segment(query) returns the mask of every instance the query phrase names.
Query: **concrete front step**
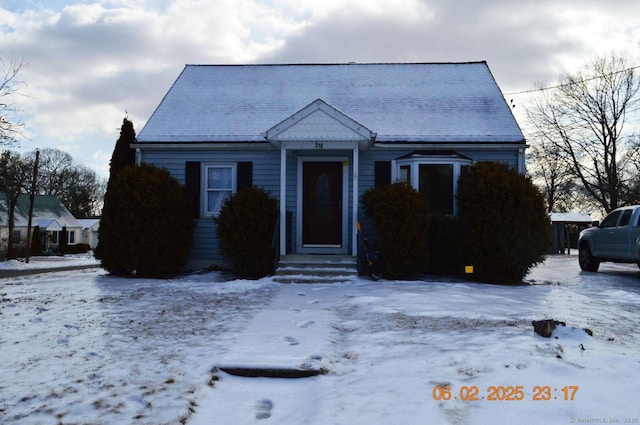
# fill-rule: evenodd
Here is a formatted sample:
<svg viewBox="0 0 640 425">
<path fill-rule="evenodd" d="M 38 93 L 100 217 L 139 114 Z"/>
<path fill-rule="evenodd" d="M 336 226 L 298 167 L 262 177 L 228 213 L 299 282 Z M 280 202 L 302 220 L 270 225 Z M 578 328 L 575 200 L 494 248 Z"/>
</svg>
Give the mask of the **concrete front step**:
<svg viewBox="0 0 640 425">
<path fill-rule="evenodd" d="M 274 281 L 281 283 L 329 283 L 348 282 L 358 275 L 356 258 L 351 256 L 337 255 L 287 255 L 281 257 L 274 279 Z"/>
</svg>

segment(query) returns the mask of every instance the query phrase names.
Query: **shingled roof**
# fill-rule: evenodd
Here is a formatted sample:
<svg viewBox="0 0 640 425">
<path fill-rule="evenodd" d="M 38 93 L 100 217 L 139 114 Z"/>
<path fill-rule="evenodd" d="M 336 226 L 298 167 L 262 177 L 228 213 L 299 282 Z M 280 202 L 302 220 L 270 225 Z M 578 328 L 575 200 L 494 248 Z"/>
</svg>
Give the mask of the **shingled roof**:
<svg viewBox="0 0 640 425">
<path fill-rule="evenodd" d="M 39 220 L 43 220 L 47 221 L 56 220 L 61 226 L 65 226 L 69 228 L 80 228 L 81 226 L 74 216 L 69 212 L 55 196 L 36 195 L 34 199 L 34 206 L 32 222 L 34 226 L 37 225 Z M 19 195 L 18 200 L 14 214 L 14 222 L 16 227 L 27 227 L 28 223 L 28 215 L 30 200 L 28 195 Z M 8 227 L 8 206 L 5 193 L 0 191 L 0 227 Z"/>
<path fill-rule="evenodd" d="M 485 61 L 460 63 L 352 64 L 252 65 L 187 65 L 138 135 L 138 142 L 265 142 L 265 132 L 317 99 L 321 100 L 377 134 L 376 141 L 384 143 L 405 142 L 460 142 L 523 143 L 524 137 Z"/>
</svg>

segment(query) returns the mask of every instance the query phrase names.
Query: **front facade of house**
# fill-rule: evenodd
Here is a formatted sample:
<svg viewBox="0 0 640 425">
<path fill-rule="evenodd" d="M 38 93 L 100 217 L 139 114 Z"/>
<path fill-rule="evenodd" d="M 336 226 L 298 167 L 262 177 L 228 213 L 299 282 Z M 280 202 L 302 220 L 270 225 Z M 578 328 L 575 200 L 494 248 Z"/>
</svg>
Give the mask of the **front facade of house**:
<svg viewBox="0 0 640 425">
<path fill-rule="evenodd" d="M 66 228 L 67 245 L 73 245 L 81 242 L 81 234 L 82 226 L 62 203 L 55 196 L 35 195 L 34 200 L 34 205 L 32 219 L 32 229 L 38 226 L 42 236 L 42 247 L 45 252 L 54 250 L 59 246 L 63 228 Z M 29 195 L 20 195 L 14 213 L 14 247 L 26 246 L 28 231 L 28 216 L 30 200 Z M 4 193 L 0 191 L 0 250 L 5 251 L 8 246 L 9 230 L 7 201 Z"/>
<path fill-rule="evenodd" d="M 502 161 L 524 173 L 525 140 L 486 63 L 462 63 L 197 66 L 187 65 L 138 136 L 135 147 L 137 161 L 152 163 L 165 168 L 189 189 L 197 218 L 192 257 L 194 265 L 222 264 L 213 218 L 218 213 L 223 199 L 245 186 L 258 185 L 280 200 L 279 247 L 281 253 L 358 255 L 356 223 L 361 221 L 366 232 L 370 227 L 359 198 L 370 187 L 399 180 L 410 182 L 425 197 L 430 211 L 435 214 L 456 214 L 457 179 L 464 168 L 478 161 Z"/>
</svg>

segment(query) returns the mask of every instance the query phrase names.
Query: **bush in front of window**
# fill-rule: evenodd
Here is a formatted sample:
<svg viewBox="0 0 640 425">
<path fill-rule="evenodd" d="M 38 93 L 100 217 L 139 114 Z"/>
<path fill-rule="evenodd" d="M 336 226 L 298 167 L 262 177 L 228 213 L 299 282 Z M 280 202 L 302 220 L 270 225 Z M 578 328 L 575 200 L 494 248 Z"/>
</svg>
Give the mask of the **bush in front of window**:
<svg viewBox="0 0 640 425">
<path fill-rule="evenodd" d="M 217 225 L 216 229 L 220 242 L 220 247 L 222 254 L 234 274 L 239 278 L 257 279 L 273 273 L 275 254 L 273 239 L 276 222 L 279 215 L 278 201 L 262 188 L 257 187 L 243 188 L 232 196 L 224 199 L 219 215 L 213 218 Z"/>
<path fill-rule="evenodd" d="M 450 215 L 437 215 L 435 216 L 430 216 L 428 236 L 429 261 L 425 271 L 450 275 L 460 275 L 464 269 L 465 265 L 469 265 L 466 252 L 469 244 L 469 232 L 465 222 L 462 221 L 459 217 Z"/>
<path fill-rule="evenodd" d="M 416 273 L 420 271 L 427 257 L 427 232 L 428 220 L 427 207 L 423 196 L 407 183 L 399 182 L 389 185 L 380 185 L 366 191 L 361 198 L 367 215 L 372 219 L 374 226 L 380 237 L 380 259 L 381 263 L 378 268 L 386 278 L 402 279 L 414 277 Z"/>
<path fill-rule="evenodd" d="M 550 244 L 550 225 L 544 204 L 544 198 L 528 177 L 522 175 L 505 164 L 494 162 L 479 162 L 462 174 L 458 183 L 458 203 L 460 216 L 469 232 L 466 254 L 468 265 L 474 265 L 474 278 L 480 281 L 500 283 L 520 283 L 533 266 L 543 261 L 544 255 Z"/>
<path fill-rule="evenodd" d="M 192 209 L 189 196 L 185 188 L 164 169 L 143 163 L 139 166 L 129 165 L 122 169 L 111 183 L 105 196 L 103 211 L 99 231 L 99 244 L 94 253 L 106 270 L 115 275 L 132 276 L 164 277 L 181 271 L 188 258 L 194 225 Z"/>
<path fill-rule="evenodd" d="M 90 245 L 85 243 L 80 243 L 72 245 L 67 245 L 64 254 L 75 254 L 86 253 L 90 251 L 91 249 Z"/>
</svg>

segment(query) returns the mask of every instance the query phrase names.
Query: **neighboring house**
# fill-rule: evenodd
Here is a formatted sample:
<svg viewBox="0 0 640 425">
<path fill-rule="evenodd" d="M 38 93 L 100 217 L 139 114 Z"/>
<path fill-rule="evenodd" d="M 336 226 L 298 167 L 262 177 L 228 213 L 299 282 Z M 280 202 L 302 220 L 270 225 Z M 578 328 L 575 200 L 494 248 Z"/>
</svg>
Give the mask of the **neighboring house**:
<svg viewBox="0 0 640 425">
<path fill-rule="evenodd" d="M 89 245 L 91 249 L 95 249 L 98 243 L 98 238 L 100 222 L 100 218 L 88 218 L 84 219 L 76 219 L 81 224 L 82 228 L 81 237 L 81 242 Z"/>
<path fill-rule="evenodd" d="M 54 196 L 35 195 L 34 200 L 34 205 L 32 219 L 32 229 L 39 226 L 43 239 L 43 251 L 49 251 L 58 247 L 63 228 L 66 227 L 68 244 L 72 245 L 80 242 L 82 226 L 60 201 Z M 30 201 L 29 195 L 20 195 L 14 214 L 14 246 L 18 247 L 26 244 L 28 229 L 28 217 Z M 0 191 L 0 250 L 5 251 L 8 245 L 8 206 L 5 194 Z"/>
<path fill-rule="evenodd" d="M 439 214 L 456 214 L 457 179 L 464 168 L 477 161 L 502 161 L 521 172 L 525 170 L 525 139 L 485 61 L 462 63 L 254 65 L 187 65 L 138 135 L 135 147 L 137 161 L 151 163 L 164 167 L 190 190 L 197 221 L 191 259 L 201 265 L 221 262 L 213 218 L 219 211 L 223 199 L 245 186 L 260 185 L 280 201 L 279 246 L 281 253 L 310 253 L 358 255 L 356 224 L 359 220 L 367 229 L 370 225 L 359 202 L 363 192 L 376 185 L 401 180 L 408 181 L 423 194 L 431 212 Z"/>
</svg>

